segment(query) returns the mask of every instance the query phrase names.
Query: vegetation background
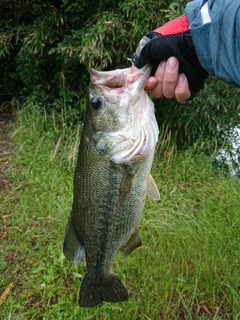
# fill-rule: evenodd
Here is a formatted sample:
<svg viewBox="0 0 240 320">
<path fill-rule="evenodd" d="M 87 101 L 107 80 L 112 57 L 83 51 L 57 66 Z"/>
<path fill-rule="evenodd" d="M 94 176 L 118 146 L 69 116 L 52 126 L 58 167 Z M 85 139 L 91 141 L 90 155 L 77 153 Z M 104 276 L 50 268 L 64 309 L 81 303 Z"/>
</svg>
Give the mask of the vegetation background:
<svg viewBox="0 0 240 320">
<path fill-rule="evenodd" d="M 105 304 L 100 308 L 92 310 L 79 309 L 77 305 L 77 292 L 84 270 L 83 264 L 79 267 L 71 266 L 64 258 L 61 252 L 62 240 L 72 197 L 72 180 L 84 113 L 86 92 L 89 80 L 88 67 L 94 67 L 105 71 L 128 66 L 129 60 L 143 35 L 167 21 L 182 14 L 187 1 L 131 0 L 104 0 L 100 1 L 74 0 L 51 1 L 43 0 L 0 0 L 0 104 L 13 104 L 18 110 L 17 119 L 11 128 L 14 146 L 11 165 L 8 174 L 13 182 L 12 190 L 1 194 L 0 269 L 0 319 L 182 319 L 240 319 L 240 257 L 239 180 L 239 149 L 237 160 L 231 164 L 235 170 L 235 177 L 229 175 L 230 170 L 226 159 L 220 162 L 213 159 L 223 145 L 232 154 L 232 129 L 239 125 L 239 89 L 230 88 L 218 79 L 209 79 L 203 91 L 189 104 L 179 104 L 175 101 L 155 100 L 157 118 L 161 130 L 153 170 L 162 198 L 160 203 L 147 202 L 140 228 L 142 232 L 144 246 L 124 260 L 116 259 L 115 270 L 126 284 L 131 296 L 128 303 L 115 305 Z"/>
</svg>

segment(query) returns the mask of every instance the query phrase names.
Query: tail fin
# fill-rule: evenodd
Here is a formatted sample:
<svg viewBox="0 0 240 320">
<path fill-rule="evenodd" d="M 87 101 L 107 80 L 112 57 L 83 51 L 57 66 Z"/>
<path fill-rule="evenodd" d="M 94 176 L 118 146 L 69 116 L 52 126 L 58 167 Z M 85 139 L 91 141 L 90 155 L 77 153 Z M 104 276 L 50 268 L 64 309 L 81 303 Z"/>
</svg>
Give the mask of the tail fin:
<svg viewBox="0 0 240 320">
<path fill-rule="evenodd" d="M 75 232 L 75 229 L 72 222 L 72 218 L 70 215 L 69 219 L 64 238 L 63 248 L 63 252 L 65 256 L 68 260 L 74 264 L 79 264 L 81 261 L 83 256 L 84 250 L 84 246 L 80 241 L 77 236 Z"/>
<path fill-rule="evenodd" d="M 128 300 L 128 295 L 127 291 L 122 283 L 118 277 L 114 274 L 109 277 L 110 278 L 99 280 L 91 280 L 88 275 L 85 275 L 82 282 L 79 295 L 79 307 L 94 307 L 102 303 L 103 301 L 108 302 L 119 302 Z"/>
</svg>

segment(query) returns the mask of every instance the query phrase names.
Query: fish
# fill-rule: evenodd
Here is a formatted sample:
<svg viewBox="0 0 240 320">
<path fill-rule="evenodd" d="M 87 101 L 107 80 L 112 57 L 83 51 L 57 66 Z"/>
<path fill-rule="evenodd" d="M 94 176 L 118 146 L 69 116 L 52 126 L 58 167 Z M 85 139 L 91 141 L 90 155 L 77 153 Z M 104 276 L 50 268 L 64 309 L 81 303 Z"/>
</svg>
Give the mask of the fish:
<svg viewBox="0 0 240 320">
<path fill-rule="evenodd" d="M 119 69 L 108 71 L 98 71 L 93 68 L 89 70 L 90 79 L 84 123 L 82 131 L 74 180 L 74 190 L 72 208 L 66 229 L 63 245 L 63 252 L 66 258 L 73 264 L 79 264 L 82 260 L 85 252 L 86 271 L 81 284 L 78 301 L 80 307 L 90 308 L 100 305 L 104 302 L 118 302 L 127 301 L 129 297 L 127 290 L 117 275 L 113 272 L 113 264 L 116 254 L 120 253 L 125 257 L 142 244 L 138 224 L 144 208 L 146 196 L 158 201 L 160 196 L 156 183 L 150 173 L 153 160 L 155 147 L 158 140 L 159 130 L 154 111 L 154 105 L 144 88 L 151 72 L 151 66 L 147 65 L 140 69 L 132 72 L 131 68 Z"/>
</svg>

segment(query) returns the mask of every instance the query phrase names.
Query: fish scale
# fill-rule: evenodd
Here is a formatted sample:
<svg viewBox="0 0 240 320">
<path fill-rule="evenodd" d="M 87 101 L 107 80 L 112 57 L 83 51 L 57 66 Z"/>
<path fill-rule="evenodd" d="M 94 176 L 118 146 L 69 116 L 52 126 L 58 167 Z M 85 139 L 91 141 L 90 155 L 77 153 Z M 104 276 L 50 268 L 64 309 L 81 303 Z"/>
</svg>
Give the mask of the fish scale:
<svg viewBox="0 0 240 320">
<path fill-rule="evenodd" d="M 134 195 L 129 197 L 128 201 L 122 204 L 119 204 L 117 192 L 120 186 L 123 175 L 123 169 L 115 168 L 119 166 L 101 156 L 93 146 L 89 145 L 90 150 L 87 153 L 84 149 L 79 154 L 81 158 L 78 162 L 77 171 L 82 177 L 86 169 L 85 174 L 92 180 L 90 185 L 86 179 L 78 181 L 76 192 L 76 196 L 82 199 L 73 210 L 73 215 L 75 218 L 77 230 L 83 239 L 85 239 L 85 248 L 86 252 L 91 251 L 94 246 L 94 256 L 89 259 L 89 263 L 88 274 L 93 269 L 95 273 L 98 272 L 98 277 L 103 277 L 108 273 L 111 266 L 107 257 L 105 260 L 104 254 L 112 257 L 112 260 L 121 246 L 123 245 L 133 232 L 142 213 L 145 198 L 144 194 L 146 187 L 146 179 L 149 173 L 150 169 L 145 166 L 145 171 L 141 163 L 141 171 L 135 178 L 136 189 L 133 185 Z M 98 267 L 99 258 L 103 259 L 108 266 L 107 270 Z M 81 165 L 86 161 L 85 157 L 93 160 L 88 162 L 88 168 Z M 95 172 L 97 168 L 98 173 L 89 175 L 88 172 Z M 97 188 L 96 185 L 100 180 L 102 182 Z M 83 209 L 89 214 L 82 214 Z M 85 195 L 90 199 L 86 202 Z M 97 215 L 93 214 L 97 211 Z M 132 225 L 131 229 L 128 225 Z"/>
<path fill-rule="evenodd" d="M 129 125 L 124 129 L 126 125 L 125 119 L 129 119 L 129 112 L 132 112 L 131 118 L 136 119 L 135 110 L 140 105 L 134 106 L 142 95 L 149 71 L 145 68 L 139 72 L 131 74 L 131 87 L 133 91 L 128 92 L 128 83 L 121 83 L 122 79 L 127 79 L 125 68 L 123 78 L 120 70 L 115 77 L 112 73 L 110 78 L 103 72 L 107 84 L 105 87 L 100 72 L 96 78 L 96 71 L 92 71 L 91 81 L 89 89 L 89 96 L 79 150 L 74 180 L 74 193 L 72 209 L 65 235 L 63 249 L 65 256 L 73 263 L 80 263 L 84 252 L 86 256 L 86 272 L 81 285 L 79 296 L 79 305 L 83 307 L 93 307 L 105 302 L 120 302 L 128 299 L 128 292 L 118 277 L 113 272 L 113 262 L 118 250 L 127 255 L 142 244 L 138 228 L 138 223 L 144 207 L 145 199 L 147 194 L 155 200 L 159 200 L 159 194 L 153 179 L 150 174 L 158 132 L 151 103 L 146 105 L 149 109 L 149 122 L 137 119 L 137 132 L 132 122 L 131 127 L 137 139 L 136 132 L 140 134 L 139 141 L 149 141 L 150 145 L 144 145 L 144 149 L 136 143 L 137 150 L 141 150 L 141 154 L 134 153 Z M 103 132 L 97 129 L 107 127 L 103 122 L 107 120 L 111 129 L 117 124 L 116 132 L 120 130 L 122 136 L 127 130 L 123 150 L 119 150 L 119 144 L 114 147 L 113 136 L 109 131 Z M 117 94 L 124 95 L 124 102 L 129 94 L 132 106 L 119 103 L 122 110 L 116 110 L 116 98 Z M 140 131 L 138 123 L 147 123 L 151 124 Z M 100 151 L 98 146 L 99 139 L 104 139 Z M 128 157 L 128 149 L 131 153 L 130 161 L 125 161 Z M 114 87 L 111 86 L 111 77 L 114 77 Z M 150 100 L 146 94 L 145 100 L 148 104 Z M 111 161 L 112 154 L 116 162 Z M 123 156 L 124 161 L 120 160 L 119 156 Z M 116 78 L 120 71 L 120 79 Z M 134 90 L 134 82 L 138 83 Z M 110 149 L 111 156 L 107 156 Z M 100 80 L 102 85 L 97 85 Z M 118 116 L 118 122 L 114 117 Z M 156 142 L 151 141 L 155 137 Z"/>
</svg>

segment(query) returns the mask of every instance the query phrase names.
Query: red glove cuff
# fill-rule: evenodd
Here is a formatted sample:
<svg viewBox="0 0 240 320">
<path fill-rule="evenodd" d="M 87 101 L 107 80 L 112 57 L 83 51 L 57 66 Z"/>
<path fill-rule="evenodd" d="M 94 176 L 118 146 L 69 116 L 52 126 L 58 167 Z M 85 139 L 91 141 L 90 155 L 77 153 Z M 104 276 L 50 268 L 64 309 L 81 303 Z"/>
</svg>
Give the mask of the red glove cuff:
<svg viewBox="0 0 240 320">
<path fill-rule="evenodd" d="M 164 36 L 169 35 L 177 34 L 182 33 L 189 30 L 189 23 L 186 15 L 185 14 L 182 16 L 177 18 L 170 21 L 166 23 L 160 27 L 153 31 L 159 33 Z"/>
</svg>

